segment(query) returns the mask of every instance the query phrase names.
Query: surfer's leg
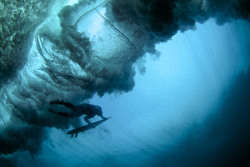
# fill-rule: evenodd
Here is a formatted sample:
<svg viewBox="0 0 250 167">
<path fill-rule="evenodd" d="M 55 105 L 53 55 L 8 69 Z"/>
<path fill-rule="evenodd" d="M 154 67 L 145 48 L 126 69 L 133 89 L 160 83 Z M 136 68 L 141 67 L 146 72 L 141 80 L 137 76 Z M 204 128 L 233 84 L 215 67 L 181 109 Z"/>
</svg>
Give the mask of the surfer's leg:
<svg viewBox="0 0 250 167">
<path fill-rule="evenodd" d="M 63 100 L 54 100 L 50 101 L 51 106 L 52 105 L 57 104 L 62 104 Z"/>
<path fill-rule="evenodd" d="M 53 113 L 66 117 L 72 117 L 70 118 L 75 117 L 77 116 L 73 113 L 63 112 L 59 112 L 55 111 L 50 108 L 48 110 Z"/>
<path fill-rule="evenodd" d="M 76 108 L 73 104 L 68 102 L 64 102 L 63 100 L 54 100 L 49 103 L 52 104 L 52 105 L 55 104 L 63 105 L 75 111 L 76 109 Z"/>
<path fill-rule="evenodd" d="M 75 107 L 72 103 L 66 102 L 62 102 L 61 105 L 63 105 L 75 111 L 76 111 L 76 105 Z"/>
</svg>

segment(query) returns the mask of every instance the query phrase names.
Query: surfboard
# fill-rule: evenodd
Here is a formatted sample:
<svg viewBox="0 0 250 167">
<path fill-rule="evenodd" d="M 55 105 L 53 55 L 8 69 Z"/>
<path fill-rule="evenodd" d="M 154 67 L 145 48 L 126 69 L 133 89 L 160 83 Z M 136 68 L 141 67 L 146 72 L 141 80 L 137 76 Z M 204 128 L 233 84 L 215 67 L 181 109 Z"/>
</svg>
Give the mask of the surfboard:
<svg viewBox="0 0 250 167">
<path fill-rule="evenodd" d="M 76 128 L 67 132 L 67 134 L 70 134 L 71 136 L 71 138 L 75 135 L 76 138 L 78 135 L 78 133 L 82 132 L 83 133 L 86 131 L 94 128 L 106 121 L 112 117 L 108 117 L 107 119 L 97 121 L 87 125 L 81 126 L 83 127 Z"/>
</svg>

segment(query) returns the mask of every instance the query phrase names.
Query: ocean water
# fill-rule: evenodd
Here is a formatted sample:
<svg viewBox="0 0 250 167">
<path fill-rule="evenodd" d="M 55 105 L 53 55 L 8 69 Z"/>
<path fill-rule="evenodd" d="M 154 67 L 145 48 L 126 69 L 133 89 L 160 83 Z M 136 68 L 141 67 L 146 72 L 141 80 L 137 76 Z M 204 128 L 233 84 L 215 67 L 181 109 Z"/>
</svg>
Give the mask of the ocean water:
<svg viewBox="0 0 250 167">
<path fill-rule="evenodd" d="M 78 1 L 60 2 L 56 1 L 49 16 L 36 29 L 30 41 L 31 45 L 24 64 L 1 88 L 1 150 L 0 163 L 4 166 L 94 166 L 107 167 L 140 166 L 144 167 L 163 166 L 175 167 L 196 166 L 249 166 L 250 112 L 250 75 L 249 71 L 250 57 L 250 31 L 249 22 L 242 20 L 232 20 L 219 26 L 214 18 L 209 19 L 202 23 L 196 23 L 196 29 L 180 31 L 163 42 L 155 42 L 155 52 L 150 52 L 145 41 L 149 41 L 152 37 L 137 26 L 109 21 L 105 4 L 101 0 L 91 4 L 81 1 L 80 5 L 73 5 Z M 59 110 L 65 109 L 58 106 L 51 106 L 49 102 L 55 99 L 62 99 L 77 105 L 85 102 L 101 106 L 105 117 L 113 117 L 95 128 L 80 134 L 74 139 L 65 132 L 86 124 L 82 117 L 72 119 L 64 118 L 48 112 L 48 108 Z M 97 116 L 89 120 L 93 122 L 100 120 Z"/>
</svg>

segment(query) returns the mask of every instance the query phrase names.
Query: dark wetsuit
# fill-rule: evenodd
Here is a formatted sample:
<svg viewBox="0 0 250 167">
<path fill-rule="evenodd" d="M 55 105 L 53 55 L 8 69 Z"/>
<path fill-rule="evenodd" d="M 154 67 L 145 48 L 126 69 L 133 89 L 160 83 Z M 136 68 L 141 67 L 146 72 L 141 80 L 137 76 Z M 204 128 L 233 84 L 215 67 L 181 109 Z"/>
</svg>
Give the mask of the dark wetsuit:
<svg viewBox="0 0 250 167">
<path fill-rule="evenodd" d="M 87 119 L 94 117 L 96 114 L 104 119 L 106 118 L 102 116 L 102 110 L 100 106 L 93 105 L 85 103 L 80 105 L 78 105 L 76 106 L 68 102 L 66 102 L 55 100 L 56 101 L 51 101 L 50 105 L 51 104 L 58 104 L 63 105 L 71 109 L 74 112 L 58 112 L 54 111 L 51 109 L 49 109 L 49 111 L 57 114 L 62 116 L 74 118 L 72 117 L 78 117 L 82 115 L 87 115 L 84 118 L 84 120 L 88 123 L 90 123 L 91 122 Z"/>
</svg>

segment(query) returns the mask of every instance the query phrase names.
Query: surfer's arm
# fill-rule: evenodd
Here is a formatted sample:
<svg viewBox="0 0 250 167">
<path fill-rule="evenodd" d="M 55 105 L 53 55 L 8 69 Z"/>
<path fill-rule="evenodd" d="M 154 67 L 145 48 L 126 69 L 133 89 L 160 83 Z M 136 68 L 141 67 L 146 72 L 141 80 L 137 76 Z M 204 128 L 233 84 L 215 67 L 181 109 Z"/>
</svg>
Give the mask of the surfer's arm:
<svg viewBox="0 0 250 167">
<path fill-rule="evenodd" d="M 91 123 L 89 120 L 90 117 L 89 116 L 85 116 L 84 119 L 88 124 L 92 124 Z"/>
<path fill-rule="evenodd" d="M 104 120 L 108 119 L 107 118 L 101 115 L 101 118 Z"/>
</svg>

